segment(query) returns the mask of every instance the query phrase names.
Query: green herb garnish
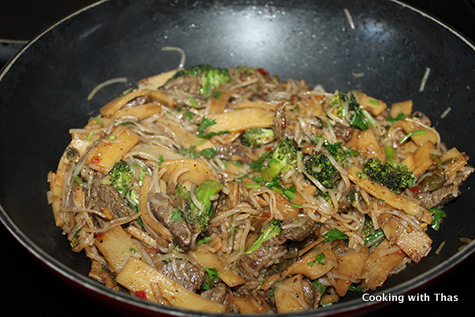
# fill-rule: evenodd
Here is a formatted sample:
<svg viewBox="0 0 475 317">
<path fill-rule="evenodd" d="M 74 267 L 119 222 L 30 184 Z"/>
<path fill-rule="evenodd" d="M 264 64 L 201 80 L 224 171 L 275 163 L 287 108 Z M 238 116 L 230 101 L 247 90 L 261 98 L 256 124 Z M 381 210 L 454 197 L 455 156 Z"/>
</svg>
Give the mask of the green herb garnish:
<svg viewBox="0 0 475 317">
<path fill-rule="evenodd" d="M 348 244 L 349 239 L 348 235 L 347 235 L 336 228 L 333 228 L 332 231 L 328 232 L 322 236 L 326 238 L 323 241 L 323 243 L 330 242 L 337 240 L 343 240 Z"/>
</svg>

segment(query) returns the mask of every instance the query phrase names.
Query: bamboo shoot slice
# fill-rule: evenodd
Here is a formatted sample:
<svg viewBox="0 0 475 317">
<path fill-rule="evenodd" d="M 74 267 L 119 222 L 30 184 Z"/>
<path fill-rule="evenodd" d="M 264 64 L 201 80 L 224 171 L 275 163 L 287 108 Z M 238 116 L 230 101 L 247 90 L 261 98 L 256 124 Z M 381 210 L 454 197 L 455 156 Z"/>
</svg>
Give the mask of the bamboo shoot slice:
<svg viewBox="0 0 475 317">
<path fill-rule="evenodd" d="M 130 256 L 139 257 L 141 256 L 137 251 L 137 246 L 127 233 L 119 225 L 97 236 L 94 243 L 112 268 L 115 273 L 120 272 L 128 260 Z"/>
<path fill-rule="evenodd" d="M 272 127 L 274 123 L 274 112 L 269 111 L 257 108 L 246 108 L 244 109 L 240 109 L 219 114 L 209 115 L 208 118 L 216 121 L 216 124 L 208 127 L 206 131 L 207 133 L 212 132 L 228 131 L 233 132 L 238 131 L 242 131 L 249 128 Z"/>
<path fill-rule="evenodd" d="M 122 159 L 124 155 L 128 153 L 141 139 L 140 135 L 123 126 L 120 126 L 112 132 L 110 136 L 114 138 L 113 142 L 108 139 L 102 139 L 95 147 L 91 149 L 86 158 L 86 164 L 89 164 L 92 169 L 97 170 L 105 174 L 107 174 L 114 165 Z"/>
<path fill-rule="evenodd" d="M 215 268 L 217 271 L 220 279 L 230 287 L 237 286 L 246 283 L 245 279 L 240 276 L 236 271 L 229 267 L 229 265 L 220 257 L 206 249 L 202 247 L 190 252 L 190 256 L 199 263 L 202 267 L 211 268 Z"/>
<path fill-rule="evenodd" d="M 386 108 L 386 103 L 385 103 L 381 100 L 376 99 L 367 95 L 364 93 L 360 92 L 356 92 L 360 104 L 363 109 L 369 111 L 376 116 L 380 115 Z"/>
<path fill-rule="evenodd" d="M 177 71 L 177 69 L 162 73 L 152 76 L 143 79 L 138 82 L 139 88 L 144 89 L 149 89 L 154 90 L 160 87 L 165 84 L 168 80 L 174 76 Z"/>
<path fill-rule="evenodd" d="M 412 112 L 413 102 L 412 100 L 405 100 L 407 101 L 397 102 L 392 104 L 391 107 L 390 112 L 390 116 L 393 118 L 397 118 L 397 117 L 400 113 L 404 114 L 405 118 L 410 116 Z"/>
<path fill-rule="evenodd" d="M 214 302 L 199 295 L 187 289 L 174 280 L 164 275 L 143 261 L 132 256 L 127 262 L 116 278 L 117 282 L 132 292 L 145 292 L 147 299 L 151 301 L 156 301 L 153 290 L 152 283 L 156 283 L 162 296 L 173 306 L 183 308 L 207 312 L 221 313 L 225 312 L 225 307 L 221 304 Z"/>
<path fill-rule="evenodd" d="M 105 105 L 100 109 L 100 112 L 104 117 L 109 118 L 111 117 L 125 105 L 129 102 L 136 98 L 141 96 L 145 97 L 149 97 L 167 106 L 170 106 L 172 102 L 171 97 L 165 94 L 155 90 L 145 89 L 134 89 L 134 90 L 126 94 L 120 96 L 114 99 Z"/>
<path fill-rule="evenodd" d="M 282 275 L 285 277 L 296 274 L 301 274 L 307 277 L 312 280 L 314 280 L 324 275 L 335 267 L 338 259 L 336 255 L 332 250 L 328 249 L 323 251 L 318 247 L 303 255 L 299 260 L 295 262 L 284 271 Z M 318 263 L 316 259 L 319 254 L 323 254 L 326 260 L 323 264 Z"/>
</svg>

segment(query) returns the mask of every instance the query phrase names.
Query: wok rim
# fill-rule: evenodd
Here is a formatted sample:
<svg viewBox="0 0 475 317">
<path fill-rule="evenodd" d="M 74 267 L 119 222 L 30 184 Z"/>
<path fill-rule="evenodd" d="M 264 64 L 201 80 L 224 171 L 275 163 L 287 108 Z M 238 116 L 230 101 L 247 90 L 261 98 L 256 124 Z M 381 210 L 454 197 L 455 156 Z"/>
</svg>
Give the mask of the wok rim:
<svg viewBox="0 0 475 317">
<path fill-rule="evenodd" d="M 124 292 L 113 291 L 96 281 L 75 271 L 51 256 L 30 239 L 11 219 L 0 203 L 0 221 L 8 231 L 20 244 L 26 250 L 40 263 L 57 276 L 89 295 L 97 294 L 108 300 L 109 304 L 113 302 L 118 303 L 130 309 L 139 309 L 145 312 L 157 314 L 166 314 L 172 316 L 257 316 L 262 316 L 251 314 L 229 314 L 207 313 L 199 311 L 160 305 L 133 297 Z M 385 294 L 401 295 L 414 292 L 438 279 L 452 270 L 475 253 L 475 239 L 462 249 L 429 270 L 391 288 L 377 291 L 372 295 Z M 316 310 L 312 310 L 291 314 L 293 316 L 321 316 L 354 313 L 368 308 L 373 310 L 386 303 L 375 301 L 364 301 L 360 298 L 346 301 L 326 307 L 320 307 Z M 46 34 L 80 14 L 95 7 L 111 1 L 112 0 L 101 0 L 84 7 L 70 14 L 44 30 L 32 39 L 0 70 L 0 82 L 15 63 L 17 59 Z M 475 52 L 475 44 L 471 40 L 449 25 L 430 14 L 398 0 L 387 0 L 403 7 L 413 11 L 437 24 L 450 32 L 467 45 Z M 287 314 L 276 314 L 276 316 L 290 316 Z M 102 304 L 109 308 L 108 304 Z"/>
</svg>

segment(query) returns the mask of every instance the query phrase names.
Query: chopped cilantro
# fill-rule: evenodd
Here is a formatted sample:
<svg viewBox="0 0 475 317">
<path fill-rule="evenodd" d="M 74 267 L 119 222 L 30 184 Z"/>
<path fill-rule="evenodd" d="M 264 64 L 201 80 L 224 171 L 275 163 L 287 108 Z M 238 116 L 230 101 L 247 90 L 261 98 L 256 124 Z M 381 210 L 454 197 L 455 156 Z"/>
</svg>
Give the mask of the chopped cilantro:
<svg viewBox="0 0 475 317">
<path fill-rule="evenodd" d="M 438 231 L 440 227 L 441 219 L 445 217 L 446 217 L 446 215 L 444 211 L 440 208 L 432 208 L 427 210 L 432 213 L 432 220 L 431 227 L 436 231 Z"/>
<path fill-rule="evenodd" d="M 389 117 L 387 117 L 387 120 L 392 123 L 397 122 L 395 121 L 401 120 L 405 118 L 405 116 L 402 112 L 398 114 L 395 118 Z"/>
<path fill-rule="evenodd" d="M 261 171 L 261 170 L 266 159 L 271 153 L 271 151 L 265 151 L 259 158 L 258 160 L 254 161 L 250 164 L 250 168 L 256 171 Z"/>
<path fill-rule="evenodd" d="M 136 123 L 129 121 L 125 121 L 127 122 L 123 122 L 116 125 L 118 126 L 122 126 L 131 125 L 135 125 L 136 127 Z"/>
<path fill-rule="evenodd" d="M 180 221 L 181 219 L 182 221 L 182 214 L 179 209 L 174 209 L 171 214 L 171 218 L 174 223 L 176 223 Z"/>
<path fill-rule="evenodd" d="M 320 264 L 321 265 L 325 265 L 326 261 L 325 255 L 322 253 L 321 253 L 317 255 L 315 260 L 308 263 L 306 264 L 311 267 L 316 263 Z"/>
<path fill-rule="evenodd" d="M 159 168 L 160 168 L 162 164 L 164 161 L 163 155 L 160 155 L 159 160 L 159 161 L 156 167 Z"/>
<path fill-rule="evenodd" d="M 349 288 L 349 291 L 356 292 L 363 292 L 367 290 L 367 287 L 361 286 L 356 286 L 352 284 L 351 284 Z"/>
<path fill-rule="evenodd" d="M 215 120 L 204 117 L 199 127 L 198 133 L 198 137 L 202 138 L 207 139 L 211 138 L 213 136 L 225 134 L 228 134 L 229 132 L 228 130 L 224 130 L 222 131 L 205 133 L 205 130 L 209 127 L 216 124 Z"/>
<path fill-rule="evenodd" d="M 215 157 L 217 153 L 217 150 L 213 148 L 206 148 L 201 151 L 201 155 L 205 156 L 206 158 L 210 158 L 210 159 Z"/>
<path fill-rule="evenodd" d="M 190 96 L 189 99 L 192 106 L 192 107 L 197 108 L 199 107 L 199 105 L 196 100 L 196 99 Z"/>
<path fill-rule="evenodd" d="M 325 255 L 322 253 L 321 253 L 317 255 L 316 259 L 317 263 L 321 265 L 325 265 L 326 261 Z"/>
<path fill-rule="evenodd" d="M 318 299 L 319 301 L 325 292 L 326 290 L 326 286 L 325 288 L 320 282 L 319 279 L 312 281 L 312 283 L 315 287 L 316 289 L 320 294 L 320 298 Z"/>
<path fill-rule="evenodd" d="M 188 111 L 187 110 L 184 114 L 185 117 L 190 120 L 194 117 L 193 113 L 192 113 Z"/>
<path fill-rule="evenodd" d="M 328 232 L 322 236 L 326 238 L 323 241 L 323 243 L 330 242 L 337 240 L 343 240 L 348 244 L 349 239 L 348 235 L 347 235 L 336 228 L 333 228 L 332 231 Z"/>
<path fill-rule="evenodd" d="M 209 278 L 208 282 L 203 283 L 201 287 L 202 289 L 207 290 L 211 289 L 213 287 L 213 283 L 215 279 L 219 279 L 219 276 L 217 270 L 214 268 L 203 268 L 208 274 Z"/>
</svg>

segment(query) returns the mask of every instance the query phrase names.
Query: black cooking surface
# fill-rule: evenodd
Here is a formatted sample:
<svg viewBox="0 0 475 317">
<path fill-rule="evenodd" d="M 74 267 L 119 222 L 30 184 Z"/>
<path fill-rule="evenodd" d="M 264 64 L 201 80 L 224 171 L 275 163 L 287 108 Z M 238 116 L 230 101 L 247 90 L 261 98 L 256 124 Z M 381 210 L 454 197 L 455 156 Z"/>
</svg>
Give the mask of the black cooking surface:
<svg viewBox="0 0 475 317">
<path fill-rule="evenodd" d="M 2 256 L 0 262 L 0 283 L 1 287 L 0 304 L 0 312 L 2 316 L 76 316 L 85 315 L 92 316 L 111 315 L 111 308 L 90 298 L 71 287 L 36 261 L 7 231 L 4 227 L 0 225 L 0 236 Z M 403 304 L 392 302 L 376 311 L 368 312 L 368 316 L 380 316 L 402 314 L 423 314 L 427 316 L 464 316 L 472 314 L 475 309 L 474 293 L 475 278 L 473 272 L 475 259 L 473 256 L 458 267 L 436 281 L 431 285 L 416 292 L 421 295 L 428 294 L 430 301 L 407 302 L 407 297 Z M 0 6 L 0 67 L 23 43 L 37 35 L 49 26 L 72 12 L 93 2 L 92 0 L 46 0 L 42 1 L 4 1 Z M 475 0 L 406 0 L 405 2 L 430 13 L 453 27 L 475 42 Z M 458 301 L 448 301 L 449 296 L 457 296 Z"/>
</svg>

